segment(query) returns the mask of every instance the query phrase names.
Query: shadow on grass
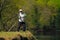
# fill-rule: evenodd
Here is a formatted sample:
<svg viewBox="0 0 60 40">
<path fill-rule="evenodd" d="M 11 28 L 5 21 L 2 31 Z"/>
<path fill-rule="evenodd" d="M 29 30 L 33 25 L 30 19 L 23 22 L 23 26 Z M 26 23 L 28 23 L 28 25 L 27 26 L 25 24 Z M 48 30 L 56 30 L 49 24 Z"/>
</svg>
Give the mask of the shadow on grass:
<svg viewBox="0 0 60 40">
<path fill-rule="evenodd" d="M 0 38 L 0 40 L 6 40 L 4 38 Z"/>
<path fill-rule="evenodd" d="M 20 35 L 18 35 L 18 36 L 12 39 L 13 40 L 28 40 L 28 38 L 26 37 L 24 37 Z"/>
</svg>

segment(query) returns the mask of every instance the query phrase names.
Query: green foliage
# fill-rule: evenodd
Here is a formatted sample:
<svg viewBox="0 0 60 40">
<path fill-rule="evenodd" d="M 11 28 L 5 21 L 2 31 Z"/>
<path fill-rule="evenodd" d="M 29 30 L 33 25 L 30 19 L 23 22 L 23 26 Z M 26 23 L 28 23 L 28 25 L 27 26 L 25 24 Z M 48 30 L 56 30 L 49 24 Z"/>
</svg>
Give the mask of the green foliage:
<svg viewBox="0 0 60 40">
<path fill-rule="evenodd" d="M 26 23 L 28 26 L 28 28 L 32 28 L 37 27 L 37 25 L 41 28 L 43 27 L 41 26 L 48 25 L 50 26 L 50 21 L 53 21 L 53 16 L 58 16 L 59 15 L 60 17 L 60 14 L 57 12 L 60 7 L 60 0 L 0 0 L 0 6 L 1 4 L 0 9 L 0 20 L 1 18 L 0 23 L 0 30 L 4 30 L 2 29 L 7 30 L 16 23 L 15 28 L 16 31 L 18 24 L 18 17 L 17 13 L 18 15 L 18 11 L 21 7 L 27 15 L 26 18 Z M 60 20 L 58 18 L 55 20 Z M 51 18 L 52 16 L 52 20 Z"/>
</svg>

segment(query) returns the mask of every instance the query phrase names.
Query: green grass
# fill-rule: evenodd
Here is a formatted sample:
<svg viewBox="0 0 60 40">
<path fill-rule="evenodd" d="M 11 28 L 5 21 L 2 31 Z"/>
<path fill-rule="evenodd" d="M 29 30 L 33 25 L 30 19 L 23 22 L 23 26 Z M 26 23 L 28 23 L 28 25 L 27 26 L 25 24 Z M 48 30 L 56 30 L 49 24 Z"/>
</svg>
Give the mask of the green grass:
<svg viewBox="0 0 60 40">
<path fill-rule="evenodd" d="M 19 34 L 24 37 L 31 38 L 32 37 L 37 40 L 37 39 L 40 40 L 54 40 L 54 37 L 53 39 L 54 36 L 48 36 L 40 35 L 36 36 L 38 35 L 34 35 L 29 31 L 27 31 L 23 32 L 25 31 L 22 31 L 18 32 L 0 32 L 0 37 L 2 37 L 6 39 L 7 40 L 7 38 L 12 38 L 17 37 L 18 33 Z"/>
<path fill-rule="evenodd" d="M 18 36 L 19 35 L 23 37 L 25 37 L 29 39 L 33 38 L 37 40 L 35 37 L 36 36 L 32 36 L 34 35 L 30 32 L 28 31 L 23 32 L 25 31 L 22 31 L 18 32 L 0 32 L 0 37 L 5 38 L 7 40 Z"/>
<path fill-rule="evenodd" d="M 2 37 L 6 36 L 4 37 L 8 36 L 7 37 L 17 36 L 15 35 L 19 34 L 26 37 L 27 36 L 28 36 L 29 33 L 32 37 L 32 33 L 28 31 L 23 32 L 25 31 L 21 31 L 19 32 L 0 32 L 0 38 L 2 35 Z M 27 35 L 25 35 L 25 34 L 26 34 Z"/>
</svg>

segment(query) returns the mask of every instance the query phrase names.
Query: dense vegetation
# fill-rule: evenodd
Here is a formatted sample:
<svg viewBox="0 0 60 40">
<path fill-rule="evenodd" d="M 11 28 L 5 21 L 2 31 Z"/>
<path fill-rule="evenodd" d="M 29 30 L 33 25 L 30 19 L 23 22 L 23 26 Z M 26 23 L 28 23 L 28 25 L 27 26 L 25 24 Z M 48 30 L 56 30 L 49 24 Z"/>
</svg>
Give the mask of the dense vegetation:
<svg viewBox="0 0 60 40">
<path fill-rule="evenodd" d="M 57 28 L 58 29 L 60 25 L 60 17 L 59 19 L 60 15 L 59 12 L 60 14 L 60 0 L 0 0 L 0 31 L 9 31 L 7 30 L 11 28 L 10 27 L 14 26 L 14 28 L 10 31 L 16 31 L 18 24 L 18 13 L 20 8 L 22 8 L 27 15 L 26 18 L 27 29 L 31 29 L 30 30 L 32 29 L 38 28 L 42 29 L 45 25 L 48 29 L 48 26 L 50 28 L 54 28 L 52 29 Z"/>
</svg>

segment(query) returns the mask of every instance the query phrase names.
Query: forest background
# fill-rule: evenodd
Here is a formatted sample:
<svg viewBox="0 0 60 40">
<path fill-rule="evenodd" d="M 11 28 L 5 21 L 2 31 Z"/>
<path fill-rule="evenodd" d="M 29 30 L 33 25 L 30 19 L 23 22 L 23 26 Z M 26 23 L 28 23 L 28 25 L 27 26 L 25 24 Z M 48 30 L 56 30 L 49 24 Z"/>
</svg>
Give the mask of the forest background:
<svg viewBox="0 0 60 40">
<path fill-rule="evenodd" d="M 49 29 L 54 30 L 59 30 L 60 28 L 60 0 L 0 0 L 0 31 L 7 31 L 13 26 L 14 26 L 11 31 L 16 31 L 18 26 L 18 13 L 20 8 L 22 8 L 25 13 L 27 14 L 26 19 L 25 21 L 27 26 L 27 30 L 29 30 L 33 32 L 37 31 L 36 32 L 36 33 L 46 29 L 46 27 L 48 31 Z M 44 27 L 45 27 L 45 28 L 44 29 Z"/>
</svg>

